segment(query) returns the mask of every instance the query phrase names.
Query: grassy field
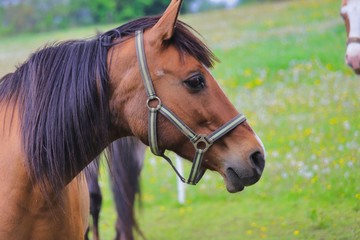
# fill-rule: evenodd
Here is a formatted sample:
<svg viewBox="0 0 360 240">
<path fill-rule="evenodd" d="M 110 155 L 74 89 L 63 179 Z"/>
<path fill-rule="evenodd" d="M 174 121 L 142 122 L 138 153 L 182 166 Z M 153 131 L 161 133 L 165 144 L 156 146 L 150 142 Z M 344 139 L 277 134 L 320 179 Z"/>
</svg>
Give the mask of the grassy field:
<svg viewBox="0 0 360 240">
<path fill-rule="evenodd" d="M 199 31 L 221 61 L 213 72 L 232 101 L 248 118 L 250 123 L 263 141 L 267 151 L 267 162 L 263 178 L 255 185 L 238 194 L 228 194 L 219 174 L 208 172 L 197 187 L 186 187 L 187 198 L 185 206 L 177 203 L 175 175 L 164 160 L 155 158 L 147 152 L 142 178 L 143 200 L 142 208 L 138 210 L 138 218 L 142 229 L 148 239 L 182 240 L 223 239 L 360 239 L 360 77 L 355 76 L 344 64 L 345 40 L 344 26 L 339 15 L 340 0 L 302 0 L 241 6 L 235 10 L 213 12 L 195 15 L 181 16 L 183 20 Z M 95 30 L 106 30 L 113 26 L 98 26 L 36 35 L 22 35 L 0 39 L 0 76 L 14 69 L 14 64 L 24 61 L 29 53 L 48 41 L 91 36 Z M 105 197 L 101 219 L 101 232 L 106 240 L 114 237 L 113 225 L 115 217 L 106 175 L 101 180 Z"/>
</svg>

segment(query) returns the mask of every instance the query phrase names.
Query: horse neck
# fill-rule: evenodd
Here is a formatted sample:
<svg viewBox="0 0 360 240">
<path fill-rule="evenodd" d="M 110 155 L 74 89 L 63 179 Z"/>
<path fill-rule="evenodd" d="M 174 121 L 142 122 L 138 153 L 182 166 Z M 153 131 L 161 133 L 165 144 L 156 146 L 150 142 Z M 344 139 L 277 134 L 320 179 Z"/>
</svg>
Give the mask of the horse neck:
<svg viewBox="0 0 360 240">
<path fill-rule="evenodd" d="M 5 106 L 0 102 L 0 171 L 0 212 L 2 213 L 0 219 L 0 239 L 81 239 L 82 235 L 87 224 L 87 216 L 89 207 L 87 199 L 88 194 L 86 184 L 84 186 L 84 177 L 75 179 L 62 190 L 60 192 L 52 191 L 48 191 L 48 197 L 44 198 L 39 186 L 34 184 L 30 179 L 26 168 L 25 155 L 20 139 L 21 135 L 17 107 L 9 105 L 7 111 Z M 9 110 L 10 107 L 14 107 L 13 109 Z"/>
</svg>

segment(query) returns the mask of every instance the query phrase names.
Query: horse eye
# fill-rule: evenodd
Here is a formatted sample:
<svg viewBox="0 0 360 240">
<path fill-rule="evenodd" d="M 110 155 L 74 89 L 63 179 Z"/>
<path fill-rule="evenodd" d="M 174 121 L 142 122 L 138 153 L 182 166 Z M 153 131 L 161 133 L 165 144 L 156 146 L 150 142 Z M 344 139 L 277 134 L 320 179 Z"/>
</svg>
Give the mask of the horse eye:
<svg viewBox="0 0 360 240">
<path fill-rule="evenodd" d="M 203 76 L 201 75 L 198 75 L 194 76 L 189 79 L 184 81 L 187 87 L 194 91 L 198 91 L 202 90 L 205 86 L 205 80 Z"/>
</svg>

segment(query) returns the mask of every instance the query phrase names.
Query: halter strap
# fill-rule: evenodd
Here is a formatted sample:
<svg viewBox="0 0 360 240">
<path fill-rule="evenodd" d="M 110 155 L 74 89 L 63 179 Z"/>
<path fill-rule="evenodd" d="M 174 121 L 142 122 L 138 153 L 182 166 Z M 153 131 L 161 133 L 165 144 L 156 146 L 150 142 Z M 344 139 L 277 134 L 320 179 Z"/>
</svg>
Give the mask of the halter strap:
<svg viewBox="0 0 360 240">
<path fill-rule="evenodd" d="M 209 135 L 197 134 L 190 128 L 170 110 L 165 106 L 162 103 L 160 99 L 156 94 L 152 82 L 146 61 L 143 42 L 143 30 L 138 30 L 135 35 L 136 47 L 136 51 L 141 74 L 148 98 L 146 104 L 149 111 L 148 124 L 148 140 L 150 148 L 153 154 L 163 157 L 171 166 L 182 182 L 193 185 L 197 184 L 205 173 L 205 169 L 201 168 L 203 157 L 205 153 L 215 141 L 222 137 L 247 119 L 242 113 L 238 115 Z M 196 151 L 194 156 L 190 173 L 187 181 L 181 174 L 180 174 L 169 157 L 164 154 L 164 150 L 159 150 L 157 139 L 157 113 L 159 112 L 164 116 L 184 134 L 190 141 L 193 145 Z"/>
<path fill-rule="evenodd" d="M 347 41 L 347 45 L 349 45 L 351 43 L 360 43 L 360 37 L 349 37 Z"/>
</svg>

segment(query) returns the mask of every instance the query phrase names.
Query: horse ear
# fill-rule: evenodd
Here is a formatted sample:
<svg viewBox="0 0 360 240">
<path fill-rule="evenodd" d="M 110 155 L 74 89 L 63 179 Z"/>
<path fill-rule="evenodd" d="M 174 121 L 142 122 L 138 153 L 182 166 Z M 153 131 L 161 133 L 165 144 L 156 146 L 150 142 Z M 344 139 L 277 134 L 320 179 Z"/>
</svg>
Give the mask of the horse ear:
<svg viewBox="0 0 360 240">
<path fill-rule="evenodd" d="M 154 43 L 161 41 L 167 40 L 171 38 L 174 32 L 175 25 L 181 8 L 182 2 L 182 0 L 172 0 L 167 8 L 161 17 L 156 24 L 152 27 L 151 32 L 151 41 Z"/>
</svg>

